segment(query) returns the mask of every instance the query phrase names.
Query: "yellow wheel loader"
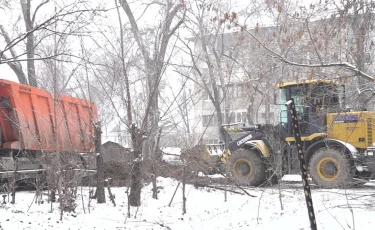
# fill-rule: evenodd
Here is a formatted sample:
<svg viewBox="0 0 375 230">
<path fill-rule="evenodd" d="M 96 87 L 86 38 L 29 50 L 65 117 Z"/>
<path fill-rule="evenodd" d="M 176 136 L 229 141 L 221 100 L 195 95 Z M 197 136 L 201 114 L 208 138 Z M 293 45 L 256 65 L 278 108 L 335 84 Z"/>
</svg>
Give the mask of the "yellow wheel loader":
<svg viewBox="0 0 375 230">
<path fill-rule="evenodd" d="M 323 188 L 336 188 L 350 186 L 354 183 L 365 183 L 375 173 L 375 137 L 373 138 L 375 131 L 375 112 L 365 111 L 348 111 L 344 110 L 345 100 L 345 89 L 343 85 L 337 84 L 331 80 L 307 80 L 299 82 L 290 82 L 277 84 L 281 94 L 281 102 L 280 122 L 277 126 L 267 125 L 257 125 L 249 127 L 239 127 L 242 135 L 235 138 L 231 134 L 229 125 L 223 125 L 220 130 L 225 143 L 219 162 L 219 168 L 227 173 L 237 183 L 257 186 L 263 184 L 280 169 L 281 174 L 299 174 L 299 167 L 295 139 L 293 134 L 292 119 L 285 104 L 289 98 L 293 98 L 298 119 L 305 161 L 307 162 L 309 175 L 315 184 Z M 214 146 L 208 146 L 209 150 Z"/>
</svg>

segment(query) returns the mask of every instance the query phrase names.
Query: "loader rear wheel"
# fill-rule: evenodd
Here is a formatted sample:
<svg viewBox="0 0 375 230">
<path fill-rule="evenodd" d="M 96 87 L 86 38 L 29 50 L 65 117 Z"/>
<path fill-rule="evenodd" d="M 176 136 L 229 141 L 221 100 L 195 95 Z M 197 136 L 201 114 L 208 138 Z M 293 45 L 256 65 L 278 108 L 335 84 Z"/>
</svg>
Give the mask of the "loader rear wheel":
<svg viewBox="0 0 375 230">
<path fill-rule="evenodd" d="M 329 147 L 325 147 L 318 150 L 311 158 L 309 164 L 309 169 L 310 175 L 315 184 L 323 188 L 335 188 L 346 187 L 350 185 L 352 181 L 355 171 L 348 158 L 345 154 L 343 150 L 339 148 Z"/>
<path fill-rule="evenodd" d="M 255 151 L 251 150 L 243 149 L 239 149 L 233 153 L 229 158 L 227 169 L 230 177 L 236 184 L 245 185 L 258 186 L 266 181 L 266 171 L 265 173 L 266 168 L 264 163 L 259 155 Z"/>
</svg>

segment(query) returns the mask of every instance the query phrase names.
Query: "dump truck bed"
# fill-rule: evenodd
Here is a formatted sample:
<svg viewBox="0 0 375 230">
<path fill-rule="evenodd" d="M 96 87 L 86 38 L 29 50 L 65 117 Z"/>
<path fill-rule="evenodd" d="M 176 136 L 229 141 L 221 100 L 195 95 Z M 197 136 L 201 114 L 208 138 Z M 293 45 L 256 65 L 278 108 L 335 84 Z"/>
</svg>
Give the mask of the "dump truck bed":
<svg viewBox="0 0 375 230">
<path fill-rule="evenodd" d="M 68 151 L 85 153 L 94 151 L 94 125 L 97 121 L 97 109 L 93 103 L 89 101 L 65 95 L 59 95 L 59 99 L 55 101 L 52 93 L 42 89 L 5 80 L 0 80 L 0 103 L 1 149 L 8 149 L 38 150 L 51 151 Z"/>
</svg>

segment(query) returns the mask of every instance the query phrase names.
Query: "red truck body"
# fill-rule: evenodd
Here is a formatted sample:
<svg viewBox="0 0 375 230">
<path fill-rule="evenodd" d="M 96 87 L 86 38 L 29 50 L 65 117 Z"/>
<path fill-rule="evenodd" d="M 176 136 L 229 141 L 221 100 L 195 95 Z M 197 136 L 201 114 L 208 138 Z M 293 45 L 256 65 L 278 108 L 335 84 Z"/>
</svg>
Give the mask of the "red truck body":
<svg viewBox="0 0 375 230">
<path fill-rule="evenodd" d="M 41 150 L 46 151 L 67 151 L 85 153 L 94 151 L 94 125 L 97 121 L 97 108 L 92 102 L 65 95 L 59 95 L 59 99 L 55 104 L 53 94 L 47 91 L 42 89 L 5 80 L 0 80 L 0 107 L 1 149 Z"/>
</svg>

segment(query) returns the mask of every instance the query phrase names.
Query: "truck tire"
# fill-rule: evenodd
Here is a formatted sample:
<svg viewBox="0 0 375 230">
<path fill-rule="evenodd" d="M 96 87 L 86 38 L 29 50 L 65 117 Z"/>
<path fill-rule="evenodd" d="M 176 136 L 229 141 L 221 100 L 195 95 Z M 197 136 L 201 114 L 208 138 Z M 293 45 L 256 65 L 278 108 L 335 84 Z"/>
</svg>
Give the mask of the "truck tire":
<svg viewBox="0 0 375 230">
<path fill-rule="evenodd" d="M 346 187 L 350 186 L 355 173 L 355 169 L 352 165 L 342 149 L 333 147 L 324 147 L 315 152 L 312 156 L 309 162 L 309 172 L 312 179 L 316 185 L 322 188 L 339 188 Z"/>
<path fill-rule="evenodd" d="M 229 158 L 227 167 L 227 171 L 231 180 L 233 180 L 236 184 L 243 185 L 258 186 L 262 184 L 266 181 L 266 167 L 260 156 L 256 152 L 252 150 L 244 149 L 239 149 L 233 153 Z"/>
</svg>

